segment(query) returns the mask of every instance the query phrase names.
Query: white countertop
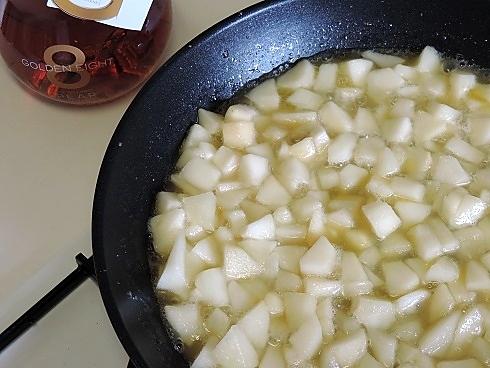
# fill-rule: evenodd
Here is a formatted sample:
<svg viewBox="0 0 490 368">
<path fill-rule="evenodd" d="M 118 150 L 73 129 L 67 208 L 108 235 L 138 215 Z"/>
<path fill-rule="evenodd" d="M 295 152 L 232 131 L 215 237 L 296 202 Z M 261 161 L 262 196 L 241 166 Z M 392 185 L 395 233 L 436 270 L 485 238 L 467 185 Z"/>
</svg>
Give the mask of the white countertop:
<svg viewBox="0 0 490 368">
<path fill-rule="evenodd" d="M 91 256 L 91 209 L 96 180 L 105 149 L 118 122 L 134 95 L 128 96 L 112 104 L 93 108 L 73 108 L 50 104 L 30 95 L 18 85 L 0 59 L 0 322 L 0 331 L 5 328 L 75 268 L 74 256 L 81 251 L 87 256 Z M 33 328 L 0 355 L 0 368 L 62 368 L 126 368 L 128 358 L 110 326 L 96 286 L 91 281 L 85 283 Z M 223 18 L 259 0 L 173 0 L 174 25 L 167 52 L 168 57 L 199 33 Z"/>
</svg>

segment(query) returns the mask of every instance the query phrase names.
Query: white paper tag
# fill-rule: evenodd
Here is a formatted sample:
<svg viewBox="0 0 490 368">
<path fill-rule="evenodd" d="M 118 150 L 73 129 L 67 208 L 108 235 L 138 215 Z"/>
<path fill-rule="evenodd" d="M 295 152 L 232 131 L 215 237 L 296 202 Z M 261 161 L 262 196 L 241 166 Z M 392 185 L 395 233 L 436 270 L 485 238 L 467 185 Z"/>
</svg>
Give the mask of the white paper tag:
<svg viewBox="0 0 490 368">
<path fill-rule="evenodd" d="M 140 31 L 143 27 L 153 1 L 154 0 L 124 0 L 118 15 L 113 18 L 97 22 L 111 26 L 124 29 Z M 100 9 L 105 7 L 110 4 L 110 0 L 70 0 L 73 4 L 90 9 Z M 59 8 L 54 2 L 53 0 L 47 0 L 47 6 L 53 8 Z"/>
</svg>

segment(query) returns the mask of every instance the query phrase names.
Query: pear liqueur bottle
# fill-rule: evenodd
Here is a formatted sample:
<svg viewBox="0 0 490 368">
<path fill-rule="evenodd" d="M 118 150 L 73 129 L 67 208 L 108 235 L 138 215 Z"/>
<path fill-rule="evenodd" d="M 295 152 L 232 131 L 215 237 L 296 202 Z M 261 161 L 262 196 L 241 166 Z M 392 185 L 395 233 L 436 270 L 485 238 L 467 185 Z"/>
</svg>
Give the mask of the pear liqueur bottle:
<svg viewBox="0 0 490 368">
<path fill-rule="evenodd" d="M 160 59 L 168 38 L 171 24 L 171 7 L 170 0 L 0 0 L 0 51 L 7 65 L 22 83 L 29 89 L 53 101 L 75 105 L 92 105 L 111 101 L 125 94 L 143 82 L 152 72 Z"/>
</svg>

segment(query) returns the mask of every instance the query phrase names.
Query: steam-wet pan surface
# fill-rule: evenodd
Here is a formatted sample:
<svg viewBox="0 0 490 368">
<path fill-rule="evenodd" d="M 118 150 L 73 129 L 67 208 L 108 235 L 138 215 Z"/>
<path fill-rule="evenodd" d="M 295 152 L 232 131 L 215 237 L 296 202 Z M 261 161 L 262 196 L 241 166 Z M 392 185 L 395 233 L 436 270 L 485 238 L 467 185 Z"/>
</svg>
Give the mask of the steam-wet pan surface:
<svg viewBox="0 0 490 368">
<path fill-rule="evenodd" d="M 110 144 L 101 170 L 94 204 L 93 231 L 94 254 L 100 287 L 108 312 L 116 331 L 135 364 L 140 367 L 184 367 L 188 365 L 170 342 L 160 315 L 160 309 L 153 290 L 148 262 L 148 236 L 147 221 L 152 213 L 155 194 L 161 189 L 161 183 L 172 172 L 180 145 L 190 124 L 196 121 L 197 107 L 212 109 L 231 97 L 245 85 L 282 65 L 323 52 L 332 55 L 354 49 L 410 50 L 418 53 L 425 45 L 431 45 L 450 57 L 464 56 L 465 60 L 484 68 L 490 66 L 490 55 L 487 51 L 490 32 L 490 22 L 487 16 L 490 6 L 486 1 L 472 1 L 463 5 L 455 1 L 397 1 L 383 2 L 371 0 L 360 2 L 349 1 L 289 0 L 262 3 L 224 21 L 194 40 L 170 60 L 147 85 L 133 103 L 122 120 Z"/>
</svg>

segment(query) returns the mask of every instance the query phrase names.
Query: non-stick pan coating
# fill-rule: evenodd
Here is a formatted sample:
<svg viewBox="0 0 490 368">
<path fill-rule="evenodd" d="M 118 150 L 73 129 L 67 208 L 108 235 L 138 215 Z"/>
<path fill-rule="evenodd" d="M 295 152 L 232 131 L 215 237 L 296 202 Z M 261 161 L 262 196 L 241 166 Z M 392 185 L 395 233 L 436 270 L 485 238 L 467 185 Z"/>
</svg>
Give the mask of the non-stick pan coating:
<svg viewBox="0 0 490 368">
<path fill-rule="evenodd" d="M 225 20 L 188 44 L 167 63 L 144 88 L 127 111 L 117 129 L 108 148 L 99 177 L 93 211 L 93 247 L 99 285 L 110 318 L 118 335 L 136 366 L 143 368 L 186 367 L 186 363 L 170 344 L 160 317 L 160 311 L 152 287 L 147 255 L 147 221 L 151 214 L 155 194 L 162 189 L 162 182 L 172 172 L 180 144 L 190 124 L 196 121 L 197 107 L 213 108 L 221 101 L 229 98 L 245 84 L 283 64 L 327 50 L 331 52 L 348 49 L 386 49 L 419 51 L 424 45 L 431 45 L 451 56 L 463 55 L 469 61 L 485 67 L 490 67 L 490 3 L 486 0 L 463 1 L 449 0 L 401 0 L 397 1 L 359 0 L 287 0 L 261 3 Z"/>
</svg>

